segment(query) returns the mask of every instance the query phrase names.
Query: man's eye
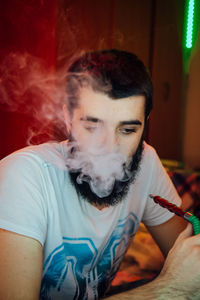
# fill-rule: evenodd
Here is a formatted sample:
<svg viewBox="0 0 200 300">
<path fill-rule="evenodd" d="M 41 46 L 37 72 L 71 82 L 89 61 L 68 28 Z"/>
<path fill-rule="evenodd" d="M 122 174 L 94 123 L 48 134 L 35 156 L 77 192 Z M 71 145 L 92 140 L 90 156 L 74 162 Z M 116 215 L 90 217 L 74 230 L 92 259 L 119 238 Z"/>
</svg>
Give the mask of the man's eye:
<svg viewBox="0 0 200 300">
<path fill-rule="evenodd" d="M 121 131 L 120 132 L 123 134 L 127 134 L 127 135 L 132 133 L 137 131 L 133 128 L 123 128 L 119 130 Z"/>
<path fill-rule="evenodd" d="M 96 126 L 84 126 L 85 129 L 90 132 L 94 132 L 97 128 Z"/>
</svg>

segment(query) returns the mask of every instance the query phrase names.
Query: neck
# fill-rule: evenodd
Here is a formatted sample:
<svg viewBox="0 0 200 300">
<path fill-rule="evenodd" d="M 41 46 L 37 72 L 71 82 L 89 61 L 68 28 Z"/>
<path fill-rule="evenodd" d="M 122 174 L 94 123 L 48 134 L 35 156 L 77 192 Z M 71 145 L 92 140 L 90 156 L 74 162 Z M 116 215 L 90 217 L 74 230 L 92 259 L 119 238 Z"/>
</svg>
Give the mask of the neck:
<svg viewBox="0 0 200 300">
<path fill-rule="evenodd" d="M 102 204 L 102 205 L 94 203 L 91 203 L 91 205 L 95 207 L 99 210 L 101 210 L 107 207 L 109 206 L 107 206 Z"/>
</svg>

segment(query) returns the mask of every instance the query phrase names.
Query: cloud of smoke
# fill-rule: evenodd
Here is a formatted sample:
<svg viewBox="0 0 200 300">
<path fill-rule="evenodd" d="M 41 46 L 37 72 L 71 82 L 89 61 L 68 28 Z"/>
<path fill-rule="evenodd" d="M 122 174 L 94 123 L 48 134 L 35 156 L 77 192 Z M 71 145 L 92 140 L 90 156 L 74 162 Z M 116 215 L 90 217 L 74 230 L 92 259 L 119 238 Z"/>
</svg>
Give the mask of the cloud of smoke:
<svg viewBox="0 0 200 300">
<path fill-rule="evenodd" d="M 69 90 L 66 94 L 66 86 L 67 70 L 67 66 L 63 67 L 62 70 L 48 69 L 43 62 L 27 53 L 23 54 L 11 53 L 5 58 L 0 67 L 0 103 L 3 108 L 10 111 L 18 111 L 33 116 L 36 122 L 36 128 L 31 128 L 29 140 L 30 145 L 34 136 L 43 134 L 47 135 L 49 141 L 56 140 L 56 129 L 58 133 L 62 132 L 62 137 L 67 138 L 67 131 L 70 131 L 70 120 L 64 119 L 63 110 L 63 105 L 67 105 L 68 98 L 72 97 Z M 66 143 L 66 151 L 67 155 L 65 163 L 69 171 L 74 172 L 78 171 L 80 174 L 77 179 L 77 183 L 88 182 L 92 191 L 101 198 L 110 195 L 113 189 L 116 180 L 121 181 L 127 181 L 131 176 L 130 172 L 127 166 L 127 157 L 119 153 L 118 149 L 112 149 L 112 151 L 108 151 L 105 146 L 100 142 L 101 132 L 97 130 L 95 134 L 86 148 L 82 147 L 77 139 L 73 142 Z M 87 73 L 83 74 L 78 74 L 74 80 L 78 80 L 82 87 L 93 86 L 98 85 L 98 82 L 94 82 Z M 108 92 L 110 88 L 109 83 L 100 89 Z"/>
<path fill-rule="evenodd" d="M 24 113 L 30 115 L 34 120 L 34 127 L 30 128 L 29 142 L 36 135 L 46 134 L 49 139 L 54 139 L 56 130 L 58 129 L 64 133 L 66 133 L 66 129 L 63 116 L 62 108 L 63 104 L 66 100 L 65 85 L 64 81 L 65 77 L 64 71 L 55 72 L 55 69 L 46 67 L 43 61 L 27 53 L 22 54 L 20 53 L 11 53 L 5 57 L 0 66 L 0 103 L 2 108 L 9 111 Z"/>
<path fill-rule="evenodd" d="M 92 143 L 89 147 L 89 151 L 84 150 L 83 152 L 81 149 L 81 144 L 80 146 L 77 141 L 75 142 L 71 142 L 66 145 L 66 151 L 68 154 L 66 161 L 66 165 L 68 169 L 72 172 L 81 172 L 77 178 L 77 183 L 81 184 L 86 181 L 90 186 L 91 190 L 100 198 L 106 197 L 111 194 L 116 180 L 119 181 L 127 181 L 131 178 L 131 173 L 127 165 L 127 157 L 119 152 L 115 147 L 112 152 L 108 152 L 104 147 L 99 148 Z"/>
</svg>

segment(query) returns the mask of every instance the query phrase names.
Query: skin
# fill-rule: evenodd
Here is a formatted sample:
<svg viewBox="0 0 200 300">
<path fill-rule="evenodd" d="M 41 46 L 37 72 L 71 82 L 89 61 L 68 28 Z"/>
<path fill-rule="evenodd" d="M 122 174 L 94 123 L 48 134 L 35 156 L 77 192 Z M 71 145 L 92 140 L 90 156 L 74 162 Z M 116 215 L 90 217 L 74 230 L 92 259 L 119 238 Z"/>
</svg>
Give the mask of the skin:
<svg viewBox="0 0 200 300">
<path fill-rule="evenodd" d="M 96 133 L 99 138 L 98 145 L 104 144 L 110 151 L 117 146 L 120 151 L 130 158 L 135 151 L 142 135 L 144 127 L 144 106 L 145 100 L 143 96 L 133 96 L 125 99 L 115 100 L 111 100 L 106 95 L 85 89 L 81 91 L 79 107 L 75 109 L 71 121 L 71 127 L 74 135 L 78 138 L 83 148 L 87 148 L 87 143 L 90 143 Z M 181 300 L 188 299 L 199 290 L 200 280 L 199 269 L 200 271 L 200 240 L 199 235 L 191 237 L 192 233 L 192 229 L 189 225 L 186 230 L 181 234 L 175 244 L 174 243 L 179 234 L 185 226 L 186 222 L 179 217 L 174 217 L 167 222 L 158 226 L 148 228 L 165 255 L 170 251 L 162 272 L 154 281 L 146 285 L 128 292 L 108 298 L 110 299 L 132 299 L 163 300 L 176 298 Z M 0 230 L 0 244 L 4 246 L 0 248 L 0 299 L 9 300 L 38 300 L 41 281 L 43 260 L 42 259 L 42 247 L 39 242 L 33 239 L 4 230 Z M 125 121 L 135 121 L 131 125 L 124 124 Z M 98 123 L 100 130 L 95 128 Z"/>
<path fill-rule="evenodd" d="M 0 295 L 0 299 L 9 300 L 34 300 L 39 299 L 40 288 L 42 275 L 42 248 L 41 244 L 37 241 L 33 239 L 5 230 L 0 229 Z"/>
<path fill-rule="evenodd" d="M 99 92 L 95 92 L 89 88 L 82 88 L 80 92 L 79 105 L 74 111 L 71 121 L 71 130 L 76 140 L 78 140 L 82 148 L 87 151 L 92 140 L 97 148 L 104 146 L 107 151 L 112 151 L 116 146 L 120 152 L 124 154 L 129 158 L 135 153 L 144 129 L 144 117 L 145 97 L 141 95 L 139 96 L 133 96 L 116 100 L 112 100 L 106 95 Z"/>
</svg>

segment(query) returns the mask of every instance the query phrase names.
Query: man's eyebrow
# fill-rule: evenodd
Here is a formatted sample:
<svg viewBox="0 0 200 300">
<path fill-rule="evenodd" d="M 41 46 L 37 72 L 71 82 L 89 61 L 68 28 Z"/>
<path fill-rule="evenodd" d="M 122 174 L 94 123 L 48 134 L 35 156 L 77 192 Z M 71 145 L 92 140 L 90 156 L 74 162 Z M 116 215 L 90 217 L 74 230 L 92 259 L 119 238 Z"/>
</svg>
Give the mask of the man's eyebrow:
<svg viewBox="0 0 200 300">
<path fill-rule="evenodd" d="M 88 116 L 84 116 L 86 117 L 81 117 L 80 120 L 83 121 L 88 121 L 98 123 L 99 122 L 103 122 L 99 119 L 94 117 Z"/>
<path fill-rule="evenodd" d="M 120 122 L 120 126 L 127 125 L 142 125 L 142 122 L 136 119 L 137 120 L 132 120 L 122 121 Z M 97 118 L 90 116 L 84 116 L 86 117 L 81 117 L 80 120 L 83 121 L 87 121 L 97 123 L 101 122 L 102 123 L 103 121 Z"/>
<path fill-rule="evenodd" d="M 142 125 L 142 122 L 138 120 L 130 120 L 128 121 L 122 121 L 121 120 L 120 125 Z"/>
</svg>

